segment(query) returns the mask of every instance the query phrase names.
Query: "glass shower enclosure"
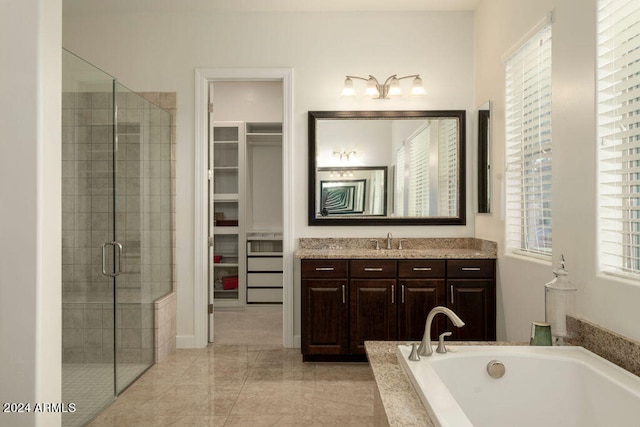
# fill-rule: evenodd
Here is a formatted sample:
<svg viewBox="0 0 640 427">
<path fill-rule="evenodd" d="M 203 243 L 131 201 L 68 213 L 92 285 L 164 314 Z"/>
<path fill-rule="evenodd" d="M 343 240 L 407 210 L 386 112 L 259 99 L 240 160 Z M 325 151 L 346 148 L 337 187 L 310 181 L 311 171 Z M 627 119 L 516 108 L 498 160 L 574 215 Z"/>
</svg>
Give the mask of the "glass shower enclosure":
<svg viewBox="0 0 640 427">
<path fill-rule="evenodd" d="M 62 144 L 62 272 L 62 322 L 62 396 L 64 402 L 75 403 L 76 412 L 63 414 L 63 426 L 85 425 L 139 376 L 154 363 L 154 300 L 172 291 L 173 237 L 171 186 L 171 115 L 122 85 L 113 77 L 63 49 Z"/>
</svg>

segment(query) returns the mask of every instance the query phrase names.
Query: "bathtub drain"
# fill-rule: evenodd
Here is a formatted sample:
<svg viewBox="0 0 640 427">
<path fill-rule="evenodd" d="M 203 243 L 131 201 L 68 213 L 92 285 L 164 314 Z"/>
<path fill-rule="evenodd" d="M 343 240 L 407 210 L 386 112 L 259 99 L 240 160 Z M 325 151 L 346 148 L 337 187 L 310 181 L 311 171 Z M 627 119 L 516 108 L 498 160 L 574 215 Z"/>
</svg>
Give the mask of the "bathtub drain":
<svg viewBox="0 0 640 427">
<path fill-rule="evenodd" d="M 505 367 L 503 363 L 501 361 L 497 360 L 491 360 L 487 365 L 487 371 L 489 375 L 493 378 L 498 379 L 502 377 L 505 373 Z"/>
</svg>

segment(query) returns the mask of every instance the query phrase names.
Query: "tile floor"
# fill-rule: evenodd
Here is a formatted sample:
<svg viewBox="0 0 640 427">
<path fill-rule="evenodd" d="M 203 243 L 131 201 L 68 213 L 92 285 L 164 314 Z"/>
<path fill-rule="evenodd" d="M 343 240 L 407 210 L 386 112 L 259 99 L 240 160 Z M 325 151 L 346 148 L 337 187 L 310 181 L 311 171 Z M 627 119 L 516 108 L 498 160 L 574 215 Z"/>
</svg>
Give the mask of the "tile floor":
<svg viewBox="0 0 640 427">
<path fill-rule="evenodd" d="M 282 346 L 283 326 L 283 314 L 281 308 L 280 310 L 260 311 L 246 311 L 242 312 L 234 311 L 216 311 L 214 314 L 214 340 L 216 344 L 242 344 L 265 345 Z"/>
<path fill-rule="evenodd" d="M 151 368 L 107 409 L 92 422 L 90 426 L 322 426 L 373 426 L 373 402 L 375 385 L 370 368 L 367 363 L 303 363 L 299 349 L 287 349 L 279 347 L 223 344 L 212 344 L 204 349 L 178 349 L 170 359 Z"/>
<path fill-rule="evenodd" d="M 367 426 L 373 426 L 373 407 L 375 384 L 370 367 L 365 363 L 303 363 L 300 349 L 286 349 L 281 346 L 282 323 L 277 313 L 244 316 L 240 313 L 219 312 L 215 319 L 215 343 L 203 349 L 179 349 L 167 360 L 152 367 L 91 423 L 91 427 L 112 426 Z M 234 325 L 227 329 L 223 325 Z"/>
<path fill-rule="evenodd" d="M 62 367 L 62 402 L 75 402 L 77 412 L 62 413 L 62 424 L 66 427 L 72 427 L 83 426 L 93 418 L 96 412 L 100 410 L 109 402 L 113 400 L 114 382 L 114 364 L 98 363 L 64 363 Z M 146 370 L 147 365 L 137 364 L 119 364 L 118 369 L 118 384 L 126 384 Z"/>
</svg>

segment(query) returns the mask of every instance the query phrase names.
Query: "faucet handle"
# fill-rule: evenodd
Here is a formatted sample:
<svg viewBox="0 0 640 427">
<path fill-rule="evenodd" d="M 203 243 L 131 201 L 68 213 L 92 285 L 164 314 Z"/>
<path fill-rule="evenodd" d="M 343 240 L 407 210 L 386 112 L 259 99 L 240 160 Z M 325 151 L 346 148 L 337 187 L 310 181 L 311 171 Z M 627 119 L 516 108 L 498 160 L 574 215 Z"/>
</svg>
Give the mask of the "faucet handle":
<svg viewBox="0 0 640 427">
<path fill-rule="evenodd" d="M 417 350 L 418 346 L 416 343 L 412 343 L 411 345 L 412 347 L 410 355 L 408 359 L 411 361 L 419 361 L 420 359 L 420 357 Z"/>
<path fill-rule="evenodd" d="M 443 333 L 439 335 L 439 342 L 436 351 L 436 353 L 447 353 L 447 350 L 445 344 L 444 338 L 452 335 L 452 332 L 448 331 Z"/>
<path fill-rule="evenodd" d="M 398 246 L 398 250 L 402 250 L 403 248 L 403 242 L 407 242 L 409 240 L 407 239 L 400 239 L 399 242 Z"/>
<path fill-rule="evenodd" d="M 376 239 L 370 239 L 371 242 L 375 242 L 376 246 L 375 248 L 376 250 L 380 250 L 379 241 Z"/>
</svg>

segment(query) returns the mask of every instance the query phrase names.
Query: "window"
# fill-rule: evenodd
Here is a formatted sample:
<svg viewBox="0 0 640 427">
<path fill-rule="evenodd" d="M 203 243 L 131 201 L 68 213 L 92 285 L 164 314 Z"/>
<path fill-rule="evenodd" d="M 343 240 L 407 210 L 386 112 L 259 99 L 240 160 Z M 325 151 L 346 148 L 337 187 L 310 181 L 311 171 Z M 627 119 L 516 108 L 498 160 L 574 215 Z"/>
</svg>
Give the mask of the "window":
<svg viewBox="0 0 640 427">
<path fill-rule="evenodd" d="M 506 86 L 505 113 L 506 188 L 505 196 L 506 244 L 508 250 L 526 255 L 540 256 L 550 259 L 552 246 L 552 147 L 551 124 L 552 99 L 551 76 L 551 25 L 546 25 L 512 54 L 505 62 Z"/>
<path fill-rule="evenodd" d="M 457 177 L 458 167 L 458 157 L 457 124 L 455 120 L 444 120 L 439 122 L 438 173 L 439 177 L 438 182 L 438 216 L 455 216 L 458 211 L 457 201 L 458 187 Z"/>
<path fill-rule="evenodd" d="M 598 95 L 599 235 L 600 267 L 605 272 L 640 277 L 640 2 L 627 0 L 600 0 L 598 4 Z"/>
<path fill-rule="evenodd" d="M 409 169 L 410 173 L 408 191 L 409 204 L 408 209 L 409 216 L 429 216 L 430 212 L 430 154 L 431 148 L 430 133 L 429 133 L 431 127 L 427 126 L 420 129 L 408 139 L 409 157 Z"/>
<path fill-rule="evenodd" d="M 395 189 L 394 201 L 395 207 L 394 215 L 400 216 L 404 216 L 406 211 L 405 206 L 405 198 L 404 193 L 406 169 L 405 166 L 405 147 L 404 143 L 397 150 L 396 164 Z"/>
</svg>

